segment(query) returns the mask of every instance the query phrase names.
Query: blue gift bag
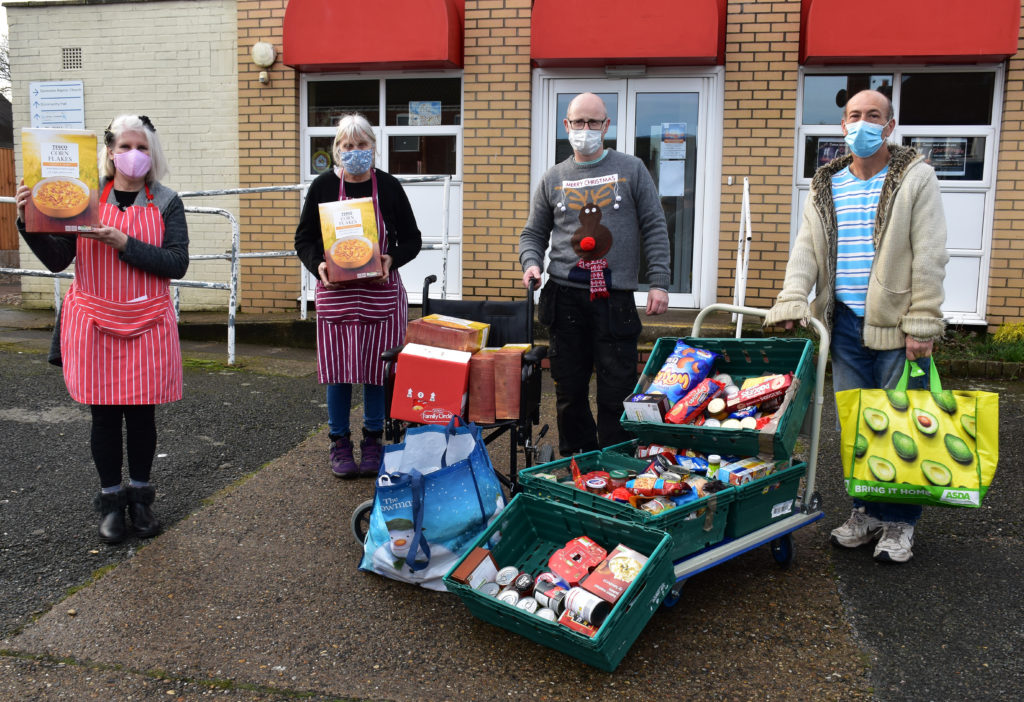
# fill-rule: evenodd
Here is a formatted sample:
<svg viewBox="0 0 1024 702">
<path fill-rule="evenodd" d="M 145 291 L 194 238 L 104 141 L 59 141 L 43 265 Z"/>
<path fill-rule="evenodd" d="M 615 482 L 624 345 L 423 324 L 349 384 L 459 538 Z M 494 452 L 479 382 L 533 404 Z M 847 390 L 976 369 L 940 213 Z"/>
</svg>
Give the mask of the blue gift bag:
<svg viewBox="0 0 1024 702">
<path fill-rule="evenodd" d="M 385 447 L 384 460 L 379 474 L 360 569 L 436 590 L 445 590 L 442 579 L 505 505 L 505 498 L 478 426 L 454 416 L 447 426 L 428 425 L 408 428 L 404 442 Z"/>
</svg>

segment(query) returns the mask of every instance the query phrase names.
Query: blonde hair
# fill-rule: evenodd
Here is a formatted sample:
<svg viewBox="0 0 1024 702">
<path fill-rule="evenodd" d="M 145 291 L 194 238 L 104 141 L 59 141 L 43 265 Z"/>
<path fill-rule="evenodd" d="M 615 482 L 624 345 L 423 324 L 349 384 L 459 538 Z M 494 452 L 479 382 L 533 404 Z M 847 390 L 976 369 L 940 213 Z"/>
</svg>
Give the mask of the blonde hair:
<svg viewBox="0 0 1024 702">
<path fill-rule="evenodd" d="M 136 132 L 144 135 L 147 139 L 148 151 L 151 161 L 151 167 L 145 178 L 146 184 L 161 180 L 169 171 L 167 161 L 160 144 L 155 128 L 149 118 L 143 115 L 131 115 L 126 114 L 115 117 L 105 131 L 104 136 L 104 141 L 106 148 L 102 161 L 102 173 L 108 179 L 115 177 L 115 168 L 112 160 L 109 156 L 118 139 L 126 132 Z"/>
<path fill-rule="evenodd" d="M 332 148 L 335 164 L 340 166 L 341 162 L 340 151 L 340 144 L 345 140 L 351 138 L 364 138 L 371 143 L 371 150 L 376 151 L 376 139 L 371 125 L 361 113 L 350 113 L 345 115 L 340 119 Z"/>
</svg>

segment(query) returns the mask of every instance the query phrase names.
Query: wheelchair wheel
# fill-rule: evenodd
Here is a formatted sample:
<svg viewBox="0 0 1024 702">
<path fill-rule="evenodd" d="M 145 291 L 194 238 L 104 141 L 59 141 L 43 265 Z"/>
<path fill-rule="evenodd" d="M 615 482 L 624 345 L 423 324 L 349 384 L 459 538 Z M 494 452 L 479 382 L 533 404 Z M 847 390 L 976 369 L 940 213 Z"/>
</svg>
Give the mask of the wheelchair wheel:
<svg viewBox="0 0 1024 702">
<path fill-rule="evenodd" d="M 364 543 L 369 528 L 370 518 L 373 506 L 373 499 L 362 502 L 352 513 L 350 522 L 352 531 L 356 541 L 360 544 Z"/>
<path fill-rule="evenodd" d="M 543 445 L 538 449 L 536 461 L 539 464 L 550 463 L 554 458 L 554 448 L 549 445 Z"/>
</svg>

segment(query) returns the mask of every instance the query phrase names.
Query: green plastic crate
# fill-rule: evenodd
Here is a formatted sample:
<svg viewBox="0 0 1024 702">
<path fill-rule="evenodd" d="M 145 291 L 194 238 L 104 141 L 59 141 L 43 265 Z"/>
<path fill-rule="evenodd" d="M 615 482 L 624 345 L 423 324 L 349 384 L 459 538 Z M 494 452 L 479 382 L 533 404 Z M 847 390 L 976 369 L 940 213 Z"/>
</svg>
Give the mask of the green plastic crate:
<svg viewBox="0 0 1024 702">
<path fill-rule="evenodd" d="M 573 538 L 586 535 L 610 552 L 620 543 L 649 557 L 647 563 L 616 604 L 593 638 L 512 606 L 451 579 L 451 570 L 443 579 L 448 590 L 459 596 L 474 616 L 568 655 L 602 670 L 613 672 L 674 584 L 675 578 L 669 551 L 671 540 L 665 533 L 558 503 L 549 502 L 528 494 L 517 494 L 474 545 L 490 549 L 498 567 L 513 565 L 534 575 L 546 571 L 549 557 Z"/>
<path fill-rule="evenodd" d="M 629 420 L 623 411 L 621 425 L 643 443 L 656 443 L 723 455 L 752 456 L 758 454 L 770 455 L 776 458 L 788 458 L 791 454 L 808 408 L 816 374 L 811 340 L 796 338 L 688 338 L 684 341 L 691 346 L 705 349 L 722 355 L 716 361 L 714 373 L 729 373 L 737 384 L 747 378 L 776 373 L 792 373 L 798 385 L 775 431 L 767 432 L 750 429 L 731 429 Z M 634 392 L 644 392 L 674 348 L 678 338 L 660 338 L 656 342 Z"/>
<path fill-rule="evenodd" d="M 725 531 L 726 538 L 736 538 L 769 525 L 774 522 L 793 515 L 797 510 L 796 500 L 801 480 L 806 473 L 807 463 L 798 463 L 781 471 L 736 487 L 736 497 L 728 518 Z"/>
<path fill-rule="evenodd" d="M 717 493 L 656 514 L 588 492 L 538 476 L 546 472 L 564 480 L 570 473 L 570 458 L 519 470 L 519 486 L 524 492 L 552 501 L 571 505 L 620 520 L 636 523 L 666 532 L 673 539 L 669 551 L 670 559 L 674 561 L 718 543 L 724 539 L 728 516 L 735 497 L 735 489 L 731 487 Z M 576 455 L 575 459 L 582 473 L 619 468 L 633 468 L 639 471 L 649 465 L 649 461 L 632 458 L 629 451 L 617 450 L 613 448 Z M 622 447 L 632 445 L 627 441 Z"/>
</svg>

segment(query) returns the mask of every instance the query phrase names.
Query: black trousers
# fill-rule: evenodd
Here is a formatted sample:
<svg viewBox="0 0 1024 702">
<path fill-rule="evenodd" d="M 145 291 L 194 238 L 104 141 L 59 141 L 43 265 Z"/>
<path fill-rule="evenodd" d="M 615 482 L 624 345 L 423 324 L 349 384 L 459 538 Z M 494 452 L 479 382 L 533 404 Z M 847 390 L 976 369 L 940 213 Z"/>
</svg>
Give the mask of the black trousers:
<svg viewBox="0 0 1024 702">
<path fill-rule="evenodd" d="M 114 487 L 122 482 L 123 442 L 127 447 L 128 466 L 131 479 L 141 482 L 149 482 L 156 448 L 157 435 L 155 421 L 155 405 L 89 405 L 92 412 L 91 450 L 95 465 L 101 481 L 101 487 Z M 126 443 L 123 439 L 122 426 L 126 431 Z"/>
<path fill-rule="evenodd" d="M 631 291 L 610 291 L 609 297 L 591 300 L 589 290 L 564 286 L 549 280 L 542 290 L 539 313 L 540 321 L 550 327 L 549 355 L 552 379 L 555 385 L 559 449 L 561 456 L 601 448 L 634 438 L 621 427 L 620 419 L 623 412 L 623 400 L 634 391 L 638 376 L 638 356 L 637 343 L 642 326 Z M 590 381 L 595 370 L 597 375 L 596 423 L 590 405 Z"/>
</svg>

